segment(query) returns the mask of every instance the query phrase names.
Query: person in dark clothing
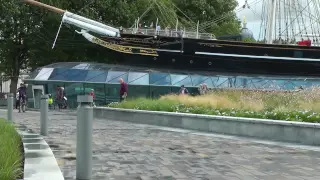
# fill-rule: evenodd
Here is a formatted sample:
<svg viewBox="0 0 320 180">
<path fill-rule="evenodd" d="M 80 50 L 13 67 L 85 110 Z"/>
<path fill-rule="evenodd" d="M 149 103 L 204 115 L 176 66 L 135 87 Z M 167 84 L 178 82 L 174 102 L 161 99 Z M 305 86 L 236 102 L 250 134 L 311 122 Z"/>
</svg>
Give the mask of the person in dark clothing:
<svg viewBox="0 0 320 180">
<path fill-rule="evenodd" d="M 19 94 L 19 103 L 21 99 L 25 102 L 26 102 L 26 94 L 27 88 L 26 87 L 22 82 L 20 85 L 20 89 L 19 87 L 17 91 Z"/>
<path fill-rule="evenodd" d="M 179 91 L 179 95 L 182 95 L 189 94 L 188 90 L 183 86 L 185 85 L 182 85 Z"/>
<path fill-rule="evenodd" d="M 128 87 L 127 82 L 126 84 L 122 78 L 120 78 L 120 102 L 122 102 L 127 97 L 128 93 Z"/>
</svg>

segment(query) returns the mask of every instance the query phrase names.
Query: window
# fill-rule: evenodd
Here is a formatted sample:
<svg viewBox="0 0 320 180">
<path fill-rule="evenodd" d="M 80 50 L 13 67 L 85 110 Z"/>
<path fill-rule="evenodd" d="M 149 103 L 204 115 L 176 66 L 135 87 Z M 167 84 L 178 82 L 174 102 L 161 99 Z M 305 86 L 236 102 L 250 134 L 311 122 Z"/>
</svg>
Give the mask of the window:
<svg viewBox="0 0 320 180">
<path fill-rule="evenodd" d="M 216 76 L 212 77 L 211 78 L 213 82 L 215 87 L 218 88 L 229 88 L 229 78 L 225 77 L 214 77 Z"/>
<path fill-rule="evenodd" d="M 116 71 L 109 71 L 108 73 L 106 82 L 111 83 L 119 83 L 120 78 L 122 78 L 126 83 L 128 80 L 128 72 Z"/>
<path fill-rule="evenodd" d="M 128 84 L 141 85 L 149 85 L 149 75 L 148 73 L 136 72 L 129 72 L 128 80 Z"/>
<path fill-rule="evenodd" d="M 34 79 L 37 80 L 48 80 L 48 79 L 53 71 L 55 69 L 53 68 L 42 68 L 40 72 L 38 74 Z"/>
<path fill-rule="evenodd" d="M 67 74 L 68 69 L 64 68 L 58 68 L 54 69 L 49 78 L 49 80 L 66 80 Z"/>
<path fill-rule="evenodd" d="M 50 78 L 48 79 L 52 80 L 56 80 L 73 81 L 85 81 L 85 79 L 87 75 L 88 71 L 86 70 L 72 69 L 60 68 L 56 68 L 51 74 Z"/>
<path fill-rule="evenodd" d="M 100 105 L 105 104 L 105 85 L 103 84 L 95 84 L 97 83 L 93 84 L 88 83 L 84 84 L 84 92 L 85 94 L 89 94 L 90 90 L 93 89 L 94 91 L 95 97 L 95 101 L 97 105 Z"/>
<path fill-rule="evenodd" d="M 88 71 L 87 76 L 86 75 L 85 81 L 92 82 L 106 82 L 107 76 L 107 72 L 103 71 Z"/>
<path fill-rule="evenodd" d="M 205 84 L 209 87 L 213 87 L 213 84 L 211 78 L 207 76 L 196 75 L 192 75 L 191 78 L 192 78 L 193 86 L 200 86 L 200 84 L 205 83 L 207 83 Z"/>
<path fill-rule="evenodd" d="M 82 63 L 77 65 L 71 68 L 74 69 L 80 69 L 85 70 L 89 68 L 87 67 L 91 66 L 87 63 Z"/>
<path fill-rule="evenodd" d="M 192 81 L 189 75 L 185 75 L 171 74 L 171 82 L 173 86 L 182 86 L 180 85 L 188 86 L 192 86 Z"/>
<path fill-rule="evenodd" d="M 167 73 L 150 73 L 150 84 L 157 85 L 171 85 L 171 79 L 169 74 Z"/>
</svg>

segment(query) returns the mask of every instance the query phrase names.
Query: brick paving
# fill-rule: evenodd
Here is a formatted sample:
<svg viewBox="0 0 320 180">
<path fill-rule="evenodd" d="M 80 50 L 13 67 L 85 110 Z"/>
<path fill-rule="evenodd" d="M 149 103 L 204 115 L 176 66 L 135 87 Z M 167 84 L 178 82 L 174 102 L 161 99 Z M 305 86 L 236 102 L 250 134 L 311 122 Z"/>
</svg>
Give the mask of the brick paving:
<svg viewBox="0 0 320 180">
<path fill-rule="evenodd" d="M 304 149 L 274 145 L 268 145 L 254 142 L 249 140 L 229 139 L 219 137 L 200 135 L 193 133 L 188 133 L 168 131 L 165 128 L 145 125 L 132 124 L 125 122 L 119 122 L 107 120 L 95 120 L 93 124 L 93 180 L 150 180 L 238 180 L 315 180 L 320 178 L 320 152 Z M 76 117 L 74 113 L 66 112 L 50 112 L 49 136 L 45 138 L 48 143 L 51 147 L 66 180 L 75 179 L 76 160 L 75 155 L 76 149 Z M 28 127 L 38 134 L 40 125 L 39 120 L 40 114 L 37 112 L 18 113 L 14 110 L 14 122 L 18 125 Z M 6 112 L 0 109 L 0 117 L 6 117 Z"/>
</svg>

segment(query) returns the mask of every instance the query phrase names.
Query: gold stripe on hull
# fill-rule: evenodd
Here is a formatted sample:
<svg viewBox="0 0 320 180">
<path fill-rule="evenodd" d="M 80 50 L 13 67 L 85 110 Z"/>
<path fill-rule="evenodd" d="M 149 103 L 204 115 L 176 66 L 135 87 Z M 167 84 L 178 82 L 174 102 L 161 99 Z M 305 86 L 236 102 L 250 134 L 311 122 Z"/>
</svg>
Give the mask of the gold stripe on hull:
<svg viewBox="0 0 320 180">
<path fill-rule="evenodd" d="M 93 43 L 97 44 L 112 50 L 123 53 L 132 54 L 136 54 L 150 56 L 159 56 L 156 50 L 151 48 L 142 48 L 130 46 L 124 46 L 115 44 L 105 41 L 102 40 L 96 37 L 95 36 L 92 40 Z M 138 52 L 133 52 L 136 51 Z"/>
</svg>

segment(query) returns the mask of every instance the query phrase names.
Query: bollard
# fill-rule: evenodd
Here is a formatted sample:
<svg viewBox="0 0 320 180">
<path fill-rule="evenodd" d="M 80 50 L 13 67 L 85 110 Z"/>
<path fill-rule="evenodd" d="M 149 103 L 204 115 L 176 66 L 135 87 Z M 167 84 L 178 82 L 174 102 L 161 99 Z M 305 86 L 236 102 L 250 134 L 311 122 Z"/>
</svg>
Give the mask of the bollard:
<svg viewBox="0 0 320 180">
<path fill-rule="evenodd" d="M 93 102 L 93 98 L 92 96 L 84 95 L 79 95 L 77 98 L 77 103 L 78 101 L 79 105 L 77 109 L 77 135 L 76 158 L 76 179 L 79 180 L 90 180 L 92 176 L 92 130 L 93 112 L 93 108 L 89 105 Z"/>
<path fill-rule="evenodd" d="M 48 134 L 48 105 L 49 107 L 48 102 L 48 95 L 42 95 L 41 98 L 40 115 L 40 134 L 43 136 L 47 136 Z"/>
<path fill-rule="evenodd" d="M 7 120 L 9 121 L 13 121 L 13 94 L 11 93 L 9 93 L 7 97 Z"/>
</svg>

